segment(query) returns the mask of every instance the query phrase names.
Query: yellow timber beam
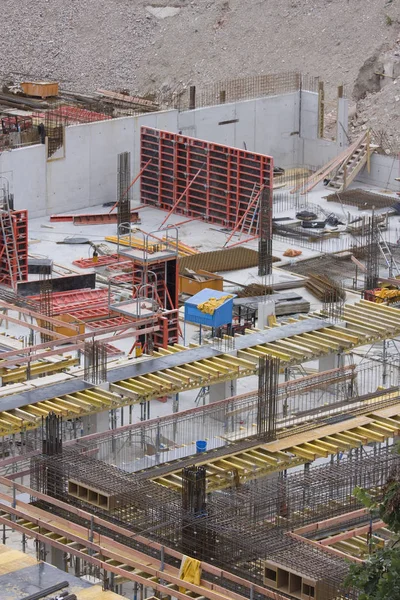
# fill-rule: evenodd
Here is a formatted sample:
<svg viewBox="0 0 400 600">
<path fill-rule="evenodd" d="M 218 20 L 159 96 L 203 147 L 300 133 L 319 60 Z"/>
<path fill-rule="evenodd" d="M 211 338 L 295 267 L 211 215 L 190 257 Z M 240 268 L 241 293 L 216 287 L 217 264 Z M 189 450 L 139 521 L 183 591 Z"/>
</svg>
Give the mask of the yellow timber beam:
<svg viewBox="0 0 400 600">
<path fill-rule="evenodd" d="M 28 405 L 6 411 L 0 411 L 0 435 L 4 436 L 20 432 L 23 430 L 36 428 L 40 426 L 42 417 L 46 416 L 51 412 L 62 415 L 67 418 L 74 418 L 103 411 L 120 406 L 121 401 L 120 397 L 100 388 L 95 388 Z"/>
<path fill-rule="evenodd" d="M 42 361 L 36 361 L 31 363 L 30 368 L 30 377 L 34 378 L 44 374 L 49 374 L 57 372 L 79 364 L 79 358 L 65 357 L 56 362 Z M 27 381 L 27 367 L 26 365 L 13 368 L 2 369 L 0 364 L 0 376 L 3 384 L 9 384 Z"/>
<path fill-rule="evenodd" d="M 236 470 L 236 475 L 242 482 L 261 477 L 269 473 L 284 470 L 305 463 L 312 462 L 318 458 L 325 457 L 343 450 L 347 451 L 353 448 L 357 448 L 371 442 L 382 442 L 394 436 L 400 429 L 400 402 L 373 413 L 359 416 L 344 422 L 322 426 L 315 425 L 314 429 L 301 433 L 296 433 L 276 441 L 261 445 L 255 441 L 255 446 L 245 450 L 229 452 L 232 447 L 227 447 L 226 455 L 215 458 L 204 456 L 204 461 L 197 463 L 207 467 L 207 485 L 209 491 L 229 487 L 232 483 L 232 471 Z M 161 485 L 177 488 L 177 480 L 173 476 L 180 472 L 172 469 L 170 473 L 164 474 L 160 477 L 154 476 L 153 480 Z M 217 473 L 213 470 L 214 466 L 219 468 Z"/>
</svg>

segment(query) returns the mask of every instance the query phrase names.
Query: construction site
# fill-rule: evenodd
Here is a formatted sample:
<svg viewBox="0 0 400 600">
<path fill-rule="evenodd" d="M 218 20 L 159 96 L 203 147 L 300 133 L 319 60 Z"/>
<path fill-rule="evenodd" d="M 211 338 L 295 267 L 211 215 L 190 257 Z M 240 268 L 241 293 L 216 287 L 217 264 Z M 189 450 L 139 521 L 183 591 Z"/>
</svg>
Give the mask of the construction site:
<svg viewBox="0 0 400 600">
<path fill-rule="evenodd" d="M 400 429 L 400 162 L 369 127 L 349 138 L 349 103 L 344 85 L 338 86 L 334 104 L 326 103 L 324 81 L 294 71 L 189 87 L 166 105 L 153 99 L 100 89 L 96 94 L 64 92 L 56 82 L 30 81 L 0 93 L 0 568 L 1 600 L 117 600 L 122 597 L 132 600 L 358 600 L 361 591 L 347 583 L 350 565 L 362 565 L 375 550 L 392 544 L 394 532 L 361 502 L 356 487 L 380 499 L 388 480 L 400 472 L 400 455 L 396 450 Z"/>
</svg>

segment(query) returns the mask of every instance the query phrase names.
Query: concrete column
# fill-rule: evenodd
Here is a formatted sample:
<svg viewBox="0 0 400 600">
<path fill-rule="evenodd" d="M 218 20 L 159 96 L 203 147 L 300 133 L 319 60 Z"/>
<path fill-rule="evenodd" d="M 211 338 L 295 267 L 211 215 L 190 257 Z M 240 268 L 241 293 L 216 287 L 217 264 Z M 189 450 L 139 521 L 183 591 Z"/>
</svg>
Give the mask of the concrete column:
<svg viewBox="0 0 400 600">
<path fill-rule="evenodd" d="M 215 384 L 210 386 L 209 397 L 209 402 L 212 403 L 236 395 L 237 383 L 237 379 Z"/>
<path fill-rule="evenodd" d="M 82 418 L 82 435 L 87 435 L 95 433 L 99 433 L 104 432 L 109 430 L 109 414 L 108 410 L 103 412 L 94 414 L 86 416 Z"/>
<path fill-rule="evenodd" d="M 318 372 L 322 372 L 337 368 L 338 364 L 337 354 L 335 353 L 331 353 L 331 354 L 321 357 L 318 362 Z"/>
<path fill-rule="evenodd" d="M 258 318 L 257 325 L 260 330 L 263 330 L 265 326 L 268 326 L 268 317 L 275 315 L 275 302 L 273 301 L 264 302 L 258 303 Z"/>
<path fill-rule="evenodd" d="M 46 544 L 45 548 L 46 556 L 46 561 L 52 565 L 65 572 L 65 566 L 64 551 Z"/>
</svg>

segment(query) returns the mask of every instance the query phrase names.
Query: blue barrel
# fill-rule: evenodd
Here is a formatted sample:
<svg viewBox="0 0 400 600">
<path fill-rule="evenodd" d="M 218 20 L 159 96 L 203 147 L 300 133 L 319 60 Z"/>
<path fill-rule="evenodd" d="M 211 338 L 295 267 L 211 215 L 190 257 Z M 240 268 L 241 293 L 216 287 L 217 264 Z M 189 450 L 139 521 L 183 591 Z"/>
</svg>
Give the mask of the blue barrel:
<svg viewBox="0 0 400 600">
<path fill-rule="evenodd" d="M 200 440 L 196 441 L 196 452 L 199 453 L 205 452 L 207 448 L 207 442 L 203 440 Z"/>
</svg>

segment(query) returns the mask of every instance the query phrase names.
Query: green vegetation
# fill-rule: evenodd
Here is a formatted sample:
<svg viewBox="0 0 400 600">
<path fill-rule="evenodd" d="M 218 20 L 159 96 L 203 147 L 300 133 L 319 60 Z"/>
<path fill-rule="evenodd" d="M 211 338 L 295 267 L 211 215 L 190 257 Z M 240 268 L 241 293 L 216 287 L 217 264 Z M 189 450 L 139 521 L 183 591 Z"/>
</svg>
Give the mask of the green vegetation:
<svg viewBox="0 0 400 600">
<path fill-rule="evenodd" d="M 398 471 L 392 473 L 385 486 L 381 501 L 377 502 L 364 489 L 356 488 L 354 493 L 363 504 L 370 510 L 371 518 L 378 517 L 382 519 L 393 533 L 393 541 L 384 548 L 378 549 L 371 545 L 371 555 L 363 564 L 351 565 L 350 573 L 346 581 L 347 585 L 352 586 L 360 590 L 360 600 L 400 600 L 400 475 Z"/>
</svg>

